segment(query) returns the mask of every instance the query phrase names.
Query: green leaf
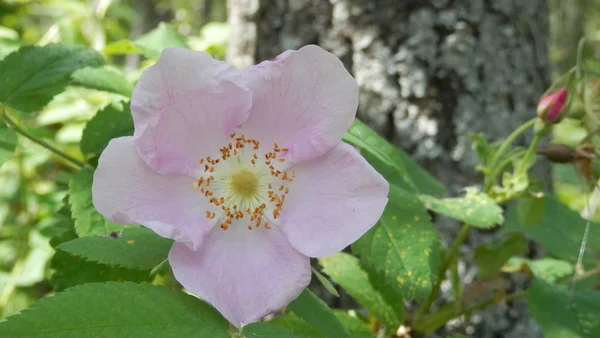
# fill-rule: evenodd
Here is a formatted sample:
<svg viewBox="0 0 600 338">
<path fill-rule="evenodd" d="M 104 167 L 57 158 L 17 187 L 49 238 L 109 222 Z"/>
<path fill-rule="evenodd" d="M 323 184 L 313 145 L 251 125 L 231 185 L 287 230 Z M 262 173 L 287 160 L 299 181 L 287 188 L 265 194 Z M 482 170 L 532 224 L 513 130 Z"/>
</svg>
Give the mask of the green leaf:
<svg viewBox="0 0 600 338">
<path fill-rule="evenodd" d="M 145 228 L 140 227 L 138 228 L 127 228 L 116 238 L 108 236 L 91 236 L 80 238 L 61 244 L 58 248 L 65 251 L 90 261 L 133 269 L 144 270 L 151 270 L 166 259 L 173 242 L 172 240 L 166 239 Z"/>
<path fill-rule="evenodd" d="M 4 162 L 12 157 L 16 149 L 18 140 L 15 131 L 7 126 L 4 122 L 0 121 L 0 168 Z"/>
<path fill-rule="evenodd" d="M 533 197 L 523 197 L 518 200 L 517 209 L 518 218 L 520 223 L 525 226 L 529 226 L 534 225 L 540 222 L 544 215 L 545 206 L 545 202 L 543 198 Z"/>
<path fill-rule="evenodd" d="M 585 228 L 586 220 L 582 219 L 579 214 L 551 197 L 543 197 L 545 213 L 541 219 L 537 224 L 526 226 L 520 223 L 517 213 L 516 207 L 511 207 L 507 213 L 507 218 L 503 230 L 507 232 L 514 232 L 523 233 L 547 249 L 552 256 L 568 261 L 575 262 L 578 257 L 579 251 Z M 584 266 L 595 266 L 595 257 L 600 254 L 600 236 L 589 236 L 584 257 Z M 598 225 L 592 222 L 591 229 L 597 229 Z"/>
<path fill-rule="evenodd" d="M 87 156 L 94 155 L 99 155 L 105 148 L 111 139 L 123 136 L 129 136 L 133 135 L 134 129 L 133 120 L 131 115 L 129 102 L 126 103 L 112 104 L 99 111 L 87 124 L 82 136 L 80 147 L 83 154 Z"/>
<path fill-rule="evenodd" d="M 311 268 L 311 269 L 313 273 L 314 274 L 325 289 L 325 290 L 336 297 L 340 297 L 339 293 L 337 291 L 330 281 L 318 271 L 312 267 Z"/>
<path fill-rule="evenodd" d="M 379 161 L 371 163 L 374 167 L 384 175 L 388 181 L 405 181 L 417 192 L 438 196 L 445 194 L 445 189 L 442 184 L 435 179 L 415 162 L 405 153 L 396 147 L 389 143 L 376 132 L 357 119 L 355 119 L 353 124 L 343 138 L 344 141 L 358 147 L 362 150 L 361 153 L 368 152 Z"/>
<path fill-rule="evenodd" d="M 600 291 L 576 291 L 571 296 L 565 286 L 558 286 L 550 284 L 541 280 L 535 280 L 529 288 L 527 297 L 528 301 L 529 310 L 532 316 L 541 327 L 545 338 L 589 338 L 600 337 Z"/>
<path fill-rule="evenodd" d="M 421 298 L 426 296 L 435 282 L 438 266 L 440 262 L 440 238 L 426 210 L 418 199 L 413 195 L 394 186 L 390 186 L 389 201 L 379 222 L 356 242 L 352 246 L 353 251 L 361 257 L 367 265 L 372 266 L 375 271 L 382 273 L 385 280 L 385 287 L 395 289 L 407 298 Z"/>
<path fill-rule="evenodd" d="M 106 219 L 95 210 L 92 200 L 92 190 L 93 172 L 88 169 L 83 169 L 73 176 L 70 182 L 68 191 L 70 204 L 74 221 L 75 230 L 79 236 L 87 236 L 97 234 L 106 234 L 123 229 L 123 226 L 112 222 Z"/>
<path fill-rule="evenodd" d="M 528 253 L 528 248 L 527 241 L 522 235 L 513 235 L 501 240 L 497 240 L 489 244 L 476 247 L 474 259 L 479 269 L 479 278 L 484 279 L 491 277 L 500 271 L 505 262 L 506 262 L 513 256 Z"/>
<path fill-rule="evenodd" d="M 29 307 L 27 311 L 11 317 L 5 322 L 0 323 L 0 336 L 9 337 L 41 336 L 46 337 L 109 337 L 197 337 L 228 338 L 228 323 L 210 306 L 196 298 L 179 291 L 163 287 L 145 284 L 108 282 L 110 283 L 95 283 L 79 286 L 43 299 Z"/>
<path fill-rule="evenodd" d="M 485 194 L 472 191 L 468 191 L 465 197 L 459 198 L 448 198 L 440 199 L 427 195 L 420 195 L 419 198 L 427 208 L 435 212 L 464 222 L 480 228 L 489 228 L 504 221 L 502 213 L 502 208 L 495 203 L 492 199 Z"/>
<path fill-rule="evenodd" d="M 360 265 L 359 259 L 347 253 L 339 253 L 331 256 L 319 259 L 319 262 L 322 266 L 324 272 L 332 278 L 335 282 L 341 286 L 363 307 L 372 315 L 382 321 L 388 329 L 388 333 L 394 333 L 403 322 L 404 313 L 397 313 L 386 301 L 382 296 L 369 281 L 369 275 Z"/>
<path fill-rule="evenodd" d="M 244 326 L 243 331 L 244 337 L 249 338 L 255 337 L 258 338 L 296 338 L 297 336 L 291 331 L 281 326 L 265 322 L 260 322 L 256 323 L 252 323 L 246 326 Z"/>
<path fill-rule="evenodd" d="M 301 319 L 293 313 L 289 313 L 284 316 L 277 317 L 269 322 L 282 327 L 284 327 L 289 330 L 299 338 L 328 338 L 321 334 L 317 329 Z"/>
<path fill-rule="evenodd" d="M 135 43 L 130 40 L 124 39 L 106 45 L 103 51 L 106 55 L 130 54 L 141 53 L 141 49 L 137 47 Z"/>
<path fill-rule="evenodd" d="M 54 271 L 50 281 L 56 291 L 60 291 L 78 285 L 95 282 L 116 281 L 134 281 L 136 282 L 149 281 L 150 277 L 148 271 L 142 271 L 88 262 L 83 258 L 73 256 L 66 252 L 58 249 L 51 261 L 50 266 Z"/>
<path fill-rule="evenodd" d="M 42 47 L 29 46 L 23 47 L 7 56 L 4 60 L 0 61 L 0 102 L 15 109 L 25 112 L 32 112 L 40 110 L 56 95 L 62 92 L 69 82 L 71 73 L 78 69 L 86 67 L 97 67 L 102 65 L 104 61 L 102 55 L 92 49 L 77 45 L 47 45 Z"/>
<path fill-rule="evenodd" d="M 503 271 L 508 272 L 518 272 L 523 271 L 525 267 L 537 278 L 553 283 L 562 278 L 573 275 L 574 271 L 574 266 L 570 262 L 549 258 L 544 258 L 536 260 L 532 260 L 521 257 L 511 257 L 502 268 Z"/>
<path fill-rule="evenodd" d="M 315 328 L 320 332 L 327 337 L 349 338 L 350 335 L 329 307 L 313 293 L 306 288 L 289 306 L 297 316 Z"/>
<path fill-rule="evenodd" d="M 355 311 L 351 310 L 352 314 L 343 310 L 334 310 L 334 314 L 340 321 L 343 325 L 350 333 L 353 338 L 374 338 L 374 334 L 370 332 L 369 328 L 367 323 L 357 317 Z"/>
<path fill-rule="evenodd" d="M 158 59 L 163 49 L 168 48 L 189 48 L 183 36 L 179 34 L 175 28 L 165 23 L 160 23 L 158 27 L 139 38 L 135 40 L 135 44 L 142 52 L 148 58 L 156 60 Z"/>
<path fill-rule="evenodd" d="M 88 67 L 77 70 L 71 76 L 72 79 L 71 84 L 77 86 L 118 94 L 128 97 L 132 94 L 133 87 L 126 79 L 124 74 L 119 70 L 115 68 L 106 66 L 102 68 L 94 68 Z"/>
</svg>

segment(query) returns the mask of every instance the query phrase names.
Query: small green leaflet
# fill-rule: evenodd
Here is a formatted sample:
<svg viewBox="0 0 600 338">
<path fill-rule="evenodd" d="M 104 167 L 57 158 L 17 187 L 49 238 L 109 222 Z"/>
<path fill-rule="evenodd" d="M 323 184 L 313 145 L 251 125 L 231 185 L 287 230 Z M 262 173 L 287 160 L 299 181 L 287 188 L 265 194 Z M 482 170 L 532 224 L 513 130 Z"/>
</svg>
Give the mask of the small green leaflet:
<svg viewBox="0 0 600 338">
<path fill-rule="evenodd" d="M 541 327 L 545 338 L 593 338 L 600 337 L 600 292 L 588 290 L 582 291 L 577 291 L 570 295 L 566 286 L 561 286 L 553 285 L 539 279 L 534 281 L 528 290 L 527 295 L 529 310 L 532 316 Z"/>
<path fill-rule="evenodd" d="M 59 245 L 58 248 L 67 252 L 73 255 L 78 256 L 90 261 L 127 268 L 141 270 L 151 270 L 165 260 L 173 243 L 172 240 L 163 238 L 148 229 L 140 227 L 131 227 L 124 230 L 116 239 L 109 236 L 89 236 L 76 239 Z"/>
<path fill-rule="evenodd" d="M 18 140 L 15 131 L 7 126 L 3 121 L 0 121 L 0 168 L 4 162 L 10 158 L 11 158 L 14 153 L 15 152 Z"/>
<path fill-rule="evenodd" d="M 144 35 L 134 41 L 126 40 L 121 40 L 108 45 L 105 47 L 104 52 L 109 55 L 114 54 L 124 54 L 141 53 L 145 56 L 156 61 L 164 48 L 189 48 L 183 36 L 177 32 L 177 30 L 168 24 L 161 22 L 158 27 Z"/>
<path fill-rule="evenodd" d="M 124 74 L 119 70 L 113 67 L 106 66 L 101 68 L 94 68 L 88 67 L 77 70 L 71 76 L 72 79 L 71 84 L 77 86 L 118 94 L 127 97 L 131 96 L 134 87 L 127 81 Z"/>
<path fill-rule="evenodd" d="M 335 282 L 341 286 L 362 306 L 372 315 L 382 321 L 388 329 L 388 333 L 393 334 L 403 322 L 403 317 L 404 313 L 397 314 L 395 310 L 386 301 L 370 282 L 368 273 L 361 268 L 359 259 L 349 254 L 342 252 L 331 256 L 319 259 L 319 263 L 323 266 L 323 271 L 332 278 Z"/>
<path fill-rule="evenodd" d="M 370 230 L 352 245 L 353 252 L 359 255 L 366 265 L 370 266 L 376 271 L 383 274 L 386 288 L 392 287 L 408 299 L 425 297 L 430 291 L 435 280 L 440 259 L 440 250 L 441 246 L 439 235 L 431 221 L 429 215 L 417 197 L 395 186 L 390 186 L 389 201 L 379 222 Z"/>
<path fill-rule="evenodd" d="M 480 228 L 489 228 L 495 225 L 500 224 L 504 221 L 502 208 L 495 203 L 491 198 L 484 194 L 476 192 L 472 190 L 468 190 L 466 196 L 461 198 L 448 198 L 440 199 L 427 195 L 420 195 L 419 198 L 427 208 L 435 212 L 464 222 Z"/>
<path fill-rule="evenodd" d="M 565 261 L 552 258 L 543 258 L 535 260 L 515 256 L 510 258 L 502 268 L 502 271 L 511 273 L 523 271 L 526 266 L 536 278 L 539 278 L 548 282 L 553 283 L 564 277 L 572 276 L 574 272 L 574 267 L 572 263 Z"/>
<path fill-rule="evenodd" d="M 71 178 L 68 191 L 70 204 L 76 232 L 80 236 L 86 236 L 100 234 L 106 234 L 123 229 L 123 226 L 112 222 L 106 219 L 95 210 L 92 200 L 92 190 L 93 172 L 88 169 L 82 169 Z"/>
<path fill-rule="evenodd" d="M 528 249 L 527 240 L 521 235 L 515 234 L 501 240 L 497 240 L 485 245 L 480 246 L 476 248 L 474 259 L 479 269 L 479 278 L 483 279 L 491 277 L 500 271 L 505 262 L 506 262 L 513 256 L 527 253 Z"/>
<path fill-rule="evenodd" d="M 100 264 L 93 262 L 88 262 L 83 258 L 74 256 L 62 250 L 58 249 L 51 261 L 50 266 L 54 272 L 50 278 L 50 282 L 56 291 L 61 291 L 74 286 L 94 282 L 117 281 L 132 281 L 137 282 L 150 281 L 150 276 L 148 271 L 142 271 L 114 266 Z"/>
<path fill-rule="evenodd" d="M 134 129 L 133 120 L 131 115 L 129 102 L 123 103 L 114 103 L 97 112 L 97 113 L 87 124 L 83 132 L 80 147 L 82 153 L 87 156 L 99 155 L 106 147 L 111 139 L 123 136 L 129 136 L 133 135 Z"/>
<path fill-rule="evenodd" d="M 270 323 L 286 328 L 299 338 L 327 338 L 332 337 L 323 334 L 317 329 L 301 319 L 292 312 L 282 316 L 274 318 Z M 334 310 L 333 313 L 342 324 L 349 332 L 352 338 L 375 338 L 374 334 L 370 332 L 367 323 L 353 315 L 341 310 Z"/>
<path fill-rule="evenodd" d="M 437 196 L 445 194 L 445 190 L 444 186 L 423 169 L 406 154 L 396 147 L 389 143 L 375 132 L 356 118 L 348 131 L 343 137 L 344 141 L 361 149 L 361 153 L 366 152 L 373 156 L 364 156 L 375 168 L 385 176 L 387 180 L 397 185 L 403 186 L 408 185 L 414 190 L 421 193 Z M 372 161 L 371 157 L 376 158 L 376 161 Z"/>
<path fill-rule="evenodd" d="M 78 69 L 86 67 L 98 67 L 103 65 L 104 61 L 102 55 L 90 48 L 78 45 L 57 45 L 33 46 L 26 46 L 12 53 L 0 62 L 0 102 L 9 107 L 29 113 L 41 110 L 56 95 L 62 92 L 69 83 L 71 74 Z"/>
<path fill-rule="evenodd" d="M 350 338 L 350 335 L 329 307 L 313 293 L 306 288 L 289 306 L 297 316 L 315 328 L 321 333 L 328 337 Z"/>
<path fill-rule="evenodd" d="M 228 323 L 212 307 L 196 298 L 174 289 L 146 284 L 110 282 L 106 283 L 94 283 L 78 286 L 42 299 L 20 314 L 10 317 L 4 322 L 0 323 L 0 337 L 58 337 L 65 338 L 96 337 L 100 338 L 129 337 L 171 337 L 175 338 L 194 337 L 228 338 Z"/>
</svg>

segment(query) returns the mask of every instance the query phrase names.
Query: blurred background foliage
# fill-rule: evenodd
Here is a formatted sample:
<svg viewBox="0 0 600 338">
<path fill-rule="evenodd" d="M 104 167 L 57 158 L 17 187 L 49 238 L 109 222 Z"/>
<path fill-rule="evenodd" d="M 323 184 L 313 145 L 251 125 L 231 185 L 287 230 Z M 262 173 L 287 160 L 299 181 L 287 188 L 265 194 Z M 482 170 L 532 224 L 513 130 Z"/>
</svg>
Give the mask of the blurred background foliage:
<svg viewBox="0 0 600 338">
<path fill-rule="evenodd" d="M 124 80 L 124 93 L 130 90 L 144 68 L 151 64 L 158 54 L 157 50 L 165 46 L 187 46 L 193 49 L 207 51 L 217 58 L 224 59 L 226 51 L 227 33 L 225 0 L 149 0 L 145 1 L 123 0 L 1 0 L 0 5 L 0 59 L 23 45 L 34 44 L 43 45 L 56 42 L 84 44 L 104 53 L 107 59 L 108 68 Z M 52 271 L 49 261 L 54 252 L 49 243 L 49 228 L 62 220 L 58 211 L 65 197 L 69 178 L 74 171 L 70 164 L 21 137 L 18 153 L 0 168 L 0 318 L 11 315 L 52 290 L 48 281 Z M 125 96 L 71 86 L 34 117 L 20 116 L 22 122 L 29 132 L 50 142 L 74 157 L 81 158 L 79 143 L 85 123 L 104 107 L 112 103 L 125 100 Z M 584 36 L 596 41 L 600 36 L 600 0 L 549 0 L 551 33 L 549 58 L 553 65 L 553 74 L 555 78 L 567 71 L 575 64 L 578 40 Z M 561 201 L 580 211 L 587 199 L 586 188 L 573 166 L 555 166 L 553 174 L 555 190 Z M 554 141 L 575 145 L 586 133 L 578 124 L 566 122 L 555 131 Z M 596 44 L 589 44 L 585 54 L 598 56 L 600 52 Z"/>
</svg>

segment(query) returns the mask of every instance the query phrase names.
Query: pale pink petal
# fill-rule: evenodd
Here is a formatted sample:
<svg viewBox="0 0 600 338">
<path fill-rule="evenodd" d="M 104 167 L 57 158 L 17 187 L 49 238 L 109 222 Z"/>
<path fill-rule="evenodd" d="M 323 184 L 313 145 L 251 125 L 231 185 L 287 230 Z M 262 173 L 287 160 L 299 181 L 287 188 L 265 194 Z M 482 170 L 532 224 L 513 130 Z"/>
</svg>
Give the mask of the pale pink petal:
<svg viewBox="0 0 600 338">
<path fill-rule="evenodd" d="M 340 143 L 324 155 L 310 162 L 305 162 L 291 168 L 296 174 L 294 181 L 289 184 L 289 194 L 286 199 L 278 224 L 294 248 L 305 255 L 312 257 L 328 256 L 343 249 L 355 241 L 373 226 L 379 219 L 387 202 L 389 186 L 386 180 L 368 164 L 364 158 L 352 147 L 344 143 Z"/>
<path fill-rule="evenodd" d="M 192 248 L 197 248 L 201 245 L 203 236 L 213 227 L 205 216 L 206 209 L 205 200 L 198 190 L 192 187 L 193 179 L 187 176 L 163 176 L 152 171 L 138 155 L 132 137 L 120 137 L 112 140 L 101 155 L 94 176 L 92 191 L 93 202 L 96 209 L 105 217 L 117 223 L 128 224 L 136 223 L 146 226 L 162 236 L 183 242 Z"/>
<path fill-rule="evenodd" d="M 194 171 L 200 158 L 218 154 L 219 149 L 225 145 L 229 134 L 235 131 L 247 118 L 251 104 L 251 92 L 244 88 L 238 71 L 226 63 L 214 60 L 207 53 L 190 51 L 185 49 L 166 49 L 156 64 L 145 70 L 136 86 L 131 102 L 131 109 L 135 125 L 134 138 L 141 156 L 153 169 L 160 173 L 189 173 Z"/>
<path fill-rule="evenodd" d="M 246 135 L 258 139 L 270 146 L 276 141 L 280 147 L 288 148 L 287 159 L 293 162 L 305 161 L 321 155 L 338 143 L 355 118 L 358 102 L 358 85 L 338 58 L 317 46 L 306 46 L 297 51 L 287 51 L 272 61 L 266 61 L 256 66 L 241 70 L 253 95 L 252 110 L 241 131 Z"/>
<path fill-rule="evenodd" d="M 262 228 L 247 230 L 246 225 L 241 223 L 235 223 L 225 231 L 216 226 L 206 238 L 202 246 L 196 252 L 178 243 L 174 244 L 169 255 L 169 261 L 176 279 L 189 291 L 213 305 L 224 317 L 237 327 L 255 321 L 285 306 L 299 295 L 309 283 L 311 276 L 310 259 L 294 250 L 280 231 L 274 227 L 269 230 Z"/>
</svg>

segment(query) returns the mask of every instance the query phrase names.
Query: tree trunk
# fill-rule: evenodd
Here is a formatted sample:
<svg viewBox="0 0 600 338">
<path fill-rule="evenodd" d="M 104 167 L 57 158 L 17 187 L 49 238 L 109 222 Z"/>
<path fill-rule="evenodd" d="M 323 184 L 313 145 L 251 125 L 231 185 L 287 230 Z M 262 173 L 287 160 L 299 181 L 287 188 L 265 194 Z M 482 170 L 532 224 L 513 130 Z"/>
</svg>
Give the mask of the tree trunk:
<svg viewBox="0 0 600 338">
<path fill-rule="evenodd" d="M 288 49 L 296 49 L 307 44 L 317 44 L 337 55 L 356 78 L 360 86 L 360 104 L 358 116 L 396 144 L 406 150 L 428 170 L 455 192 L 467 185 L 477 182 L 479 178 L 474 169 L 476 158 L 467 135 L 481 132 L 493 140 L 502 139 L 523 122 L 534 117 L 537 100 L 549 84 L 549 68 L 546 45 L 548 32 L 546 0 L 517 1 L 508 0 L 228 0 L 231 30 L 229 58 L 238 68 L 269 59 Z M 528 318 L 515 318 L 495 325 L 502 336 L 535 336 L 530 332 L 516 331 L 530 324 Z M 493 333 L 482 332 L 474 336 L 483 337 Z"/>
</svg>

